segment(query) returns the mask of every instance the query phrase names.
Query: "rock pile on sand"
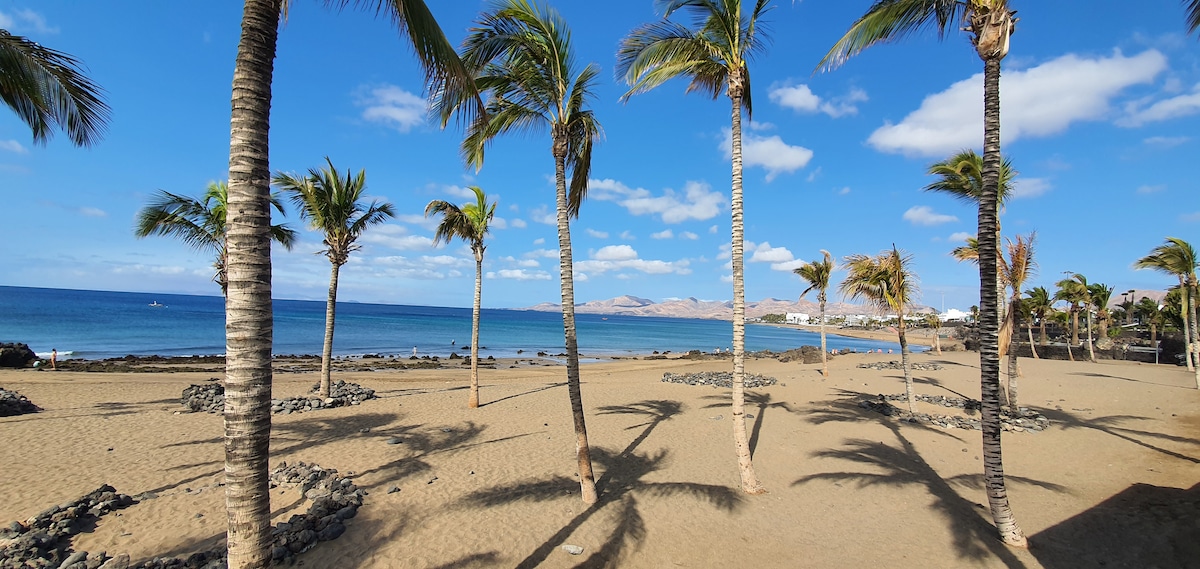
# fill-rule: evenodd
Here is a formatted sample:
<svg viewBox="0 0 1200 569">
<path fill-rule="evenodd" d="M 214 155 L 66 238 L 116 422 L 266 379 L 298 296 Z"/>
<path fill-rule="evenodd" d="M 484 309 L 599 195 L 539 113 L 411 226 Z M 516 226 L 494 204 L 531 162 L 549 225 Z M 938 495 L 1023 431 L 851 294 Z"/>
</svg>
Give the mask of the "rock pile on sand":
<svg viewBox="0 0 1200 569">
<path fill-rule="evenodd" d="M 124 567 L 128 565 L 128 558 L 124 557 L 126 565 L 120 565 L 103 552 L 89 555 L 87 551 L 75 552 L 71 549 L 72 536 L 93 527 L 99 518 L 112 511 L 125 508 L 137 502 L 131 496 L 116 493 L 115 489 L 107 484 L 76 500 L 53 507 L 24 522 L 13 522 L 7 527 L 0 530 L 0 568 L 39 568 L 86 569 Z"/>
<path fill-rule="evenodd" d="M 681 374 L 666 372 L 663 376 L 662 382 L 677 383 L 692 385 L 708 385 L 727 388 L 732 387 L 732 372 L 704 372 Z M 778 382 L 775 378 L 754 374 L 746 374 L 744 380 L 744 388 L 759 388 L 774 385 Z"/>
<path fill-rule="evenodd" d="M 299 487 L 303 495 L 313 501 L 306 513 L 293 515 L 288 521 L 277 524 L 272 532 L 272 558 L 277 564 L 313 547 L 319 541 L 334 540 L 346 531 L 344 521 L 355 517 L 358 509 L 362 504 L 366 491 L 358 488 L 351 479 L 338 475 L 336 469 L 324 469 L 317 465 L 300 462 L 290 466 L 285 462 L 271 472 L 270 483 L 272 487 Z"/>
<path fill-rule="evenodd" d="M 879 362 L 861 363 L 856 366 L 859 368 L 881 370 L 887 369 L 890 370 L 904 370 L 901 361 L 889 361 L 887 362 Z M 911 370 L 927 371 L 940 370 L 944 368 L 939 364 L 933 363 L 925 363 L 913 362 L 909 365 Z"/>
<path fill-rule="evenodd" d="M 978 400 L 941 396 L 917 395 L 913 397 L 918 401 L 943 407 L 961 409 L 973 416 L 945 415 L 926 413 L 912 414 L 892 404 L 891 401 L 907 402 L 906 394 L 881 395 L 876 398 L 859 400 L 859 407 L 877 412 L 887 416 L 897 416 L 902 420 L 940 426 L 946 428 L 955 428 L 982 431 L 982 420 L 975 415 L 981 407 Z M 1049 426 L 1050 422 L 1048 418 L 1025 407 L 1014 410 L 1009 408 L 1001 408 L 1000 421 L 1002 430 L 1014 432 L 1040 432 Z"/>
<path fill-rule="evenodd" d="M 313 390 L 314 394 L 304 397 L 300 397 L 272 400 L 272 413 L 283 414 L 297 413 L 327 408 L 357 405 L 364 401 L 376 398 L 374 390 L 365 388 L 360 385 L 339 380 L 330 384 L 330 397 L 322 399 L 314 393 L 319 390 L 319 385 L 314 385 Z"/>
<path fill-rule="evenodd" d="M 30 413 L 36 413 L 42 409 L 31 402 L 24 396 L 14 391 L 11 391 L 0 388 L 0 417 L 15 416 Z"/>
<path fill-rule="evenodd" d="M 181 403 L 191 411 L 196 412 L 222 413 L 224 408 L 224 387 L 219 382 L 202 385 L 194 384 L 182 391 Z M 209 381 L 219 381 L 216 377 Z"/>
</svg>

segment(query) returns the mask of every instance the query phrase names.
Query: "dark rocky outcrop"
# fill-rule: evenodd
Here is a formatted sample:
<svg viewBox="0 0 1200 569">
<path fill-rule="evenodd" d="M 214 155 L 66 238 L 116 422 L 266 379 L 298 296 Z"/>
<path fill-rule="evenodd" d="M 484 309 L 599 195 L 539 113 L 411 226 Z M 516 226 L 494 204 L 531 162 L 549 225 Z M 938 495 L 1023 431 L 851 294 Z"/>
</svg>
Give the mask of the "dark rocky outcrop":
<svg viewBox="0 0 1200 569">
<path fill-rule="evenodd" d="M 24 396 L 14 391 L 11 391 L 0 388 L 0 417 L 13 416 L 41 411 L 41 408 L 31 402 Z"/>
<path fill-rule="evenodd" d="M 19 343 L 0 343 L 0 367 L 11 368 L 21 368 L 29 366 L 32 362 L 38 359 L 36 354 L 27 344 Z"/>
</svg>

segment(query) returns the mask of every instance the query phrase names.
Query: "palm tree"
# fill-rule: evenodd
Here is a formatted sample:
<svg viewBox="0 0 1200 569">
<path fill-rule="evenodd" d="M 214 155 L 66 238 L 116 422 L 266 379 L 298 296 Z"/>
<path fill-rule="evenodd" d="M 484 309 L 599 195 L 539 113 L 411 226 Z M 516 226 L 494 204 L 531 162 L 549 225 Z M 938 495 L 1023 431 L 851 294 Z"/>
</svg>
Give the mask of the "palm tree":
<svg viewBox="0 0 1200 569">
<path fill-rule="evenodd" d="M 894 245 L 892 251 L 885 251 L 874 257 L 858 254 L 847 256 L 842 262 L 849 272 L 839 287 L 839 291 L 848 298 L 866 300 L 882 312 L 891 312 L 897 315 L 897 332 L 901 350 L 907 400 L 910 413 L 915 414 L 915 400 L 910 363 L 910 354 L 905 333 L 905 316 L 919 292 L 916 276 L 911 270 L 912 255 L 902 254 Z"/>
<path fill-rule="evenodd" d="M 7 30 L 0 29 L 0 77 L 4 77 L 0 90 L 0 99 L 31 128 L 35 144 L 46 144 L 52 136 L 54 127 L 62 128 L 76 146 L 90 146 L 98 142 L 104 131 L 110 116 L 110 109 L 101 97 L 102 89 L 83 74 L 81 62 L 70 55 L 41 45 L 24 37 L 10 34 Z"/>
<path fill-rule="evenodd" d="M 1092 322 L 1092 290 L 1085 276 L 1075 272 L 1072 279 L 1067 279 L 1067 287 L 1068 293 L 1074 301 L 1081 307 L 1085 314 L 1086 332 L 1086 342 L 1088 349 L 1089 357 L 1089 361 L 1095 363 L 1095 359 L 1093 343 Z M 1078 309 L 1076 312 L 1076 326 L 1077 328 Z M 1061 281 L 1059 287 L 1064 288 Z M 1069 284 L 1073 280 L 1075 284 Z"/>
<path fill-rule="evenodd" d="M 478 358 L 479 330 L 481 303 L 482 265 L 485 249 L 484 240 L 489 230 L 489 224 L 495 214 L 496 202 L 488 203 L 486 196 L 482 189 L 476 186 L 468 187 L 476 195 L 476 202 L 459 207 L 442 200 L 430 201 L 425 210 L 425 216 L 441 214 L 442 220 L 435 231 L 434 240 L 435 245 L 442 241 L 449 243 L 451 239 L 457 237 L 469 243 L 476 262 L 476 274 L 473 306 L 471 348 L 471 376 L 468 406 L 473 409 L 479 407 Z"/>
<path fill-rule="evenodd" d="M 876 0 L 864 15 L 858 19 L 822 60 L 817 68 L 838 67 L 850 57 L 875 44 L 899 39 L 929 26 L 936 27 L 943 38 L 948 29 L 960 28 L 971 34 L 971 43 L 984 64 L 983 162 L 977 233 L 980 243 L 981 320 L 980 324 L 981 404 L 985 481 L 992 515 L 1003 542 L 1012 546 L 1027 547 L 1027 541 L 1010 508 L 1004 483 L 999 414 L 999 353 L 998 349 L 999 301 L 997 278 L 998 224 L 998 203 L 1001 181 L 1002 162 L 1000 138 L 1000 98 L 999 85 L 1002 59 L 1007 55 L 1016 20 L 1007 0 Z"/>
<path fill-rule="evenodd" d="M 1040 329 L 1039 345 L 1043 346 L 1047 345 L 1046 324 L 1047 318 L 1053 310 L 1053 301 L 1047 289 L 1039 286 L 1025 291 L 1025 293 L 1028 297 L 1026 300 L 1029 310 L 1033 317 L 1037 319 Z M 1035 359 L 1037 356 L 1035 351 Z"/>
<path fill-rule="evenodd" d="M 1144 296 L 1134 307 L 1142 322 L 1149 325 L 1151 333 L 1151 345 L 1156 349 L 1156 362 L 1157 364 L 1158 344 L 1157 333 L 1159 328 L 1165 323 L 1165 317 L 1159 302 Z"/>
<path fill-rule="evenodd" d="M 941 320 L 940 315 L 935 312 L 931 312 L 924 316 L 924 323 L 934 329 L 934 348 L 937 355 L 942 353 L 940 346 L 940 330 L 942 321 Z"/>
<path fill-rule="evenodd" d="M 324 253 L 332 264 L 327 300 L 325 332 L 322 353 L 322 366 L 319 393 L 322 398 L 330 397 L 332 351 L 336 313 L 336 304 L 340 267 L 347 263 L 351 253 L 360 249 L 357 240 L 367 228 L 384 222 L 395 215 L 392 204 L 373 201 L 368 206 L 362 203 L 365 186 L 365 170 L 360 170 L 356 176 L 347 171 L 343 177 L 326 157 L 326 168 L 310 169 L 308 176 L 300 177 L 278 172 L 271 181 L 288 195 L 302 218 L 309 222 L 310 228 L 323 234 Z"/>
<path fill-rule="evenodd" d="M 923 190 L 943 193 L 977 207 L 983 192 L 983 158 L 973 150 L 966 149 L 929 166 L 927 170 L 928 175 L 937 176 L 937 180 L 924 187 Z M 1014 169 L 1010 158 L 1004 158 L 1000 167 L 1000 178 L 997 197 L 997 206 L 1002 209 L 1013 194 L 1013 181 L 1019 173 Z"/>
<path fill-rule="evenodd" d="M 202 198 L 198 199 L 174 194 L 160 190 L 149 204 L 138 212 L 134 232 L 136 237 L 143 238 L 152 235 L 172 236 L 199 250 L 212 251 L 215 255 L 213 281 L 220 285 L 223 296 L 227 295 L 228 283 L 226 268 L 228 252 L 226 244 L 226 215 L 228 203 L 228 185 L 222 181 L 209 184 Z M 290 250 L 295 243 L 296 232 L 284 224 L 271 225 L 271 239 Z M 270 194 L 270 206 L 280 213 L 284 213 L 284 207 L 278 194 Z"/>
<path fill-rule="evenodd" d="M 1163 244 L 1154 248 L 1149 255 L 1143 257 L 1134 263 L 1134 269 L 1150 269 L 1177 276 L 1182 296 L 1182 311 L 1185 342 L 1188 347 L 1185 353 L 1188 369 L 1195 372 L 1197 386 L 1200 390 L 1200 343 L 1196 339 L 1200 332 L 1197 328 L 1196 291 L 1197 283 L 1196 270 L 1198 259 L 1194 248 L 1185 240 L 1169 236 Z"/>
<path fill-rule="evenodd" d="M 800 298 L 804 297 L 809 291 L 816 290 L 819 304 L 821 325 L 820 329 L 821 339 L 822 365 L 822 375 L 828 378 L 827 350 L 825 326 L 825 312 L 827 297 L 827 290 L 830 283 L 830 277 L 835 265 L 829 251 L 821 250 L 824 259 L 805 263 L 792 271 L 810 284 L 801 294 Z"/>
<path fill-rule="evenodd" d="M 1015 240 L 1007 240 L 1008 260 L 1001 259 L 1002 281 L 1009 285 L 1011 292 L 1006 328 L 1011 332 L 1007 336 L 1010 342 L 1019 326 L 1019 318 L 1022 312 L 1021 299 L 1021 288 L 1026 280 L 1035 274 L 1037 265 L 1034 259 L 1034 244 L 1037 234 L 1033 232 L 1026 236 L 1018 235 Z M 1008 353 L 1008 373 L 1007 386 L 1008 404 L 1015 409 L 1019 408 L 1017 397 L 1017 377 L 1019 376 L 1016 351 L 1009 345 L 1000 347 L 1000 353 Z"/>
<path fill-rule="evenodd" d="M 1053 309 L 1048 316 L 1065 331 L 1068 328 L 1075 313 L 1071 310 L 1073 306 L 1069 305 L 1066 311 Z M 1068 357 L 1069 361 L 1074 361 L 1072 349 L 1072 342 L 1064 338 L 1064 342 L 1067 348 Z M 1062 301 L 1058 294 L 1058 290 L 1053 298 L 1055 302 Z"/>
<path fill-rule="evenodd" d="M 617 57 L 617 70 L 630 86 L 623 99 L 651 90 L 677 77 L 690 77 L 687 92 L 698 91 L 715 99 L 724 91 L 731 103 L 731 138 L 732 176 L 731 193 L 732 237 L 731 247 L 733 290 L 733 355 L 732 410 L 735 446 L 743 491 L 753 494 L 765 492 L 753 469 L 748 440 L 745 432 L 744 399 L 745 352 L 744 245 L 742 168 L 742 109 L 752 118 L 752 102 L 748 61 L 753 55 L 765 49 L 767 38 L 760 25 L 760 18 L 770 7 L 770 0 L 755 0 L 749 10 L 743 10 L 743 0 L 655 0 L 656 9 L 662 13 L 663 20 L 634 28 L 621 42 Z M 670 17 L 679 10 L 689 10 L 698 26 L 695 30 L 672 21 Z"/>
<path fill-rule="evenodd" d="M 225 425 L 228 568 L 235 569 L 263 567 L 270 559 L 270 520 L 268 455 L 271 424 L 270 404 L 272 379 L 271 352 L 273 333 L 269 215 L 270 172 L 269 161 L 269 116 L 278 28 L 291 0 L 245 0 L 233 75 L 229 188 L 229 215 L 227 220 L 229 293 L 226 304 L 227 355 Z M 429 83 L 457 83 L 470 90 L 472 81 L 423 0 L 325 0 L 326 4 L 342 7 L 352 4 L 385 16 L 410 42 Z"/>
<path fill-rule="evenodd" d="M 591 63 L 579 70 L 574 63 L 569 28 L 559 14 L 550 7 L 534 4 L 527 0 L 503 0 L 494 4 L 490 12 L 482 13 L 463 44 L 462 59 L 475 76 L 475 84 L 486 97 L 486 120 L 470 123 L 461 147 L 466 161 L 477 169 L 483 166 L 485 148 L 497 135 L 544 128 L 550 131 L 555 169 L 556 203 L 560 261 L 560 279 L 567 362 L 567 381 L 575 428 L 578 469 L 583 502 L 590 504 L 597 500 L 580 386 L 577 334 L 575 325 L 573 265 L 569 221 L 578 216 L 587 191 L 593 146 L 601 138 L 601 126 L 587 104 L 596 86 L 599 68 Z M 461 109 L 465 92 L 444 86 L 435 94 L 434 109 L 445 123 Z M 566 171 L 571 170 L 569 191 Z"/>
<path fill-rule="evenodd" d="M 1108 307 L 1114 288 L 1107 286 L 1102 283 L 1092 283 L 1089 287 L 1089 292 L 1091 299 L 1092 307 L 1096 312 L 1098 332 L 1097 337 L 1105 340 L 1108 336 L 1108 332 L 1111 319 L 1111 314 Z"/>
<path fill-rule="evenodd" d="M 1197 31 L 1200 27 L 1200 0 L 1184 0 L 1187 12 L 1187 20 L 1189 33 Z"/>
<path fill-rule="evenodd" d="M 1033 333 L 1033 329 L 1035 322 L 1035 316 L 1031 308 L 1032 304 L 1029 298 L 1024 298 L 1020 300 L 1020 306 L 1021 318 L 1026 319 L 1027 335 L 1032 357 L 1035 359 L 1040 359 L 1037 352 Z"/>
<path fill-rule="evenodd" d="M 1079 317 L 1080 305 L 1086 301 L 1087 295 L 1086 285 L 1081 287 L 1079 282 L 1072 278 L 1068 278 L 1056 282 L 1057 291 L 1054 296 L 1054 300 L 1068 303 L 1068 313 L 1070 317 L 1070 334 L 1069 345 L 1079 345 Z"/>
</svg>

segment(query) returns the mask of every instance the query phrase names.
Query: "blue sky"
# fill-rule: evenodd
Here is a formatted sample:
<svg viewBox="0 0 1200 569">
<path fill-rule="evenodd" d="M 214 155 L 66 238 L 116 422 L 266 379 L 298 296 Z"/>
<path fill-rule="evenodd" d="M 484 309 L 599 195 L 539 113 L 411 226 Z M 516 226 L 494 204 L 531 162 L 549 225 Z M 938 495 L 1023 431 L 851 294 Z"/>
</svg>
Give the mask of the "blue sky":
<svg viewBox="0 0 1200 569">
<path fill-rule="evenodd" d="M 754 115 L 745 132 L 746 298 L 795 298 L 804 287 L 790 269 L 828 249 L 837 257 L 898 247 L 912 254 L 926 305 L 965 308 L 978 303 L 977 268 L 953 261 L 948 252 L 975 231 L 975 210 L 946 196 L 923 192 L 926 166 L 962 148 L 982 146 L 981 63 L 964 34 L 921 34 L 903 43 L 875 46 L 834 72 L 812 74 L 817 62 L 871 1 L 777 2 L 767 17 L 772 43 L 752 64 Z M 0 27 L 79 57 L 106 93 L 114 114 L 108 134 L 94 149 L 74 149 L 60 133 L 46 147 L 33 145 L 28 129 L 7 109 L 0 110 L 0 179 L 5 201 L 0 285 L 217 295 L 209 257 L 168 238 L 133 238 L 133 217 L 156 189 L 199 196 L 208 182 L 227 177 L 231 77 L 241 15 L 240 3 L 133 1 L 115 3 L 0 0 Z M 1152 0 L 1118 13 L 1081 0 L 1013 1 L 1020 20 L 1002 78 L 1004 149 L 1020 173 L 1017 194 L 1001 217 L 1005 234 L 1037 232 L 1038 275 L 1028 284 L 1051 287 L 1067 270 L 1123 290 L 1167 288 L 1172 279 L 1129 266 L 1169 235 L 1200 245 L 1200 215 L 1194 167 L 1200 129 L 1200 44 L 1184 30 L 1183 8 L 1176 0 Z M 497 139 L 481 172 L 465 168 L 457 152 L 461 131 L 439 129 L 425 120 L 420 77 L 409 51 L 386 22 L 356 11 L 337 13 L 312 0 L 296 0 L 280 36 L 275 75 L 271 139 L 271 169 L 302 173 L 329 156 L 340 169 L 366 169 L 369 195 L 395 204 L 398 219 L 369 231 L 341 275 L 339 300 L 446 306 L 470 306 L 475 263 L 462 243 L 431 247 L 433 222 L 420 216 L 433 198 L 466 203 L 465 186 L 480 185 L 499 205 L 485 260 L 484 307 L 521 307 L 560 299 L 549 134 Z M 571 27 L 578 60 L 601 65 L 603 81 L 592 104 L 606 135 L 595 151 L 591 194 L 572 230 L 578 302 L 630 294 L 660 301 L 673 298 L 730 299 L 729 101 L 685 94 L 682 80 L 621 103 L 624 87 L 612 77 L 618 40 L 632 28 L 657 17 L 649 0 L 582 2 L 555 2 Z M 304 230 L 297 248 L 274 253 L 274 293 L 279 298 L 324 299 L 330 270 L 317 234 Z M 458 43 L 485 2 L 430 2 L 450 40 Z"/>
</svg>

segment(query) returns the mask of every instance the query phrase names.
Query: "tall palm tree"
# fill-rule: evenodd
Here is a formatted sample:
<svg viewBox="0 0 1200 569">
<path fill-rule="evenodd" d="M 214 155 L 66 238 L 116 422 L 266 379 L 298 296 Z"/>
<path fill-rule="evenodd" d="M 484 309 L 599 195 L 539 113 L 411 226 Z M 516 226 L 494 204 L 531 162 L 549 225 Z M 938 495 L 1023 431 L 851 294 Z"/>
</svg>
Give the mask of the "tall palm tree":
<svg viewBox="0 0 1200 569">
<path fill-rule="evenodd" d="M 817 68 L 838 67 L 850 57 L 875 44 L 899 39 L 928 27 L 935 27 L 943 38 L 948 30 L 960 28 L 969 33 L 972 44 L 984 64 L 983 162 L 977 233 L 980 243 L 981 319 L 980 323 L 981 403 L 985 484 L 994 521 L 1003 542 L 1012 546 L 1027 547 L 1027 541 L 1010 508 L 1004 483 L 999 413 L 999 364 L 998 337 L 1000 303 L 997 292 L 998 200 L 1002 166 L 1000 135 L 1000 83 L 1001 61 L 1009 52 L 1010 38 L 1017 20 L 1008 0 L 876 0 L 864 15 L 858 19 L 822 60 Z"/>
<path fill-rule="evenodd" d="M 1021 288 L 1026 280 L 1035 274 L 1037 265 L 1034 259 L 1034 244 L 1037 234 L 1033 232 L 1026 236 L 1017 235 L 1015 240 L 1007 240 L 1008 260 L 1001 258 L 1002 281 L 1009 285 L 1011 293 L 1007 315 L 1008 323 L 1006 327 L 1012 332 L 1008 335 L 1010 343 L 1013 334 L 1018 330 L 1022 313 Z M 1017 397 L 1017 379 L 1019 375 L 1016 351 L 1009 345 L 1000 347 L 1001 353 L 1008 352 L 1007 396 L 1009 405 L 1014 408 L 1019 408 Z"/>
<path fill-rule="evenodd" d="M 1089 287 L 1089 291 L 1092 307 L 1096 313 L 1098 333 L 1098 338 L 1103 339 L 1108 338 L 1108 332 L 1111 319 L 1111 314 L 1108 308 L 1114 288 L 1100 283 L 1092 283 Z"/>
<path fill-rule="evenodd" d="M 70 55 L 41 45 L 24 37 L 10 34 L 7 30 L 0 29 L 0 75 L 3 79 L 0 89 L 0 98 L 31 129 L 35 144 L 46 144 L 52 136 L 55 127 L 62 128 L 75 146 L 90 146 L 98 142 L 104 131 L 110 116 L 110 109 L 101 97 L 102 89 L 91 81 L 82 71 L 82 63 Z"/>
<path fill-rule="evenodd" d="M 300 213 L 301 218 L 308 221 L 310 228 L 323 234 L 324 253 L 331 263 L 331 273 L 327 299 L 325 332 L 322 353 L 322 366 L 319 393 L 322 398 L 330 397 L 332 349 L 336 316 L 336 304 L 340 267 L 347 263 L 351 253 L 362 248 L 356 242 L 365 230 L 394 216 L 393 204 L 374 201 L 364 206 L 365 170 L 360 170 L 355 176 L 348 170 L 343 177 L 326 156 L 326 167 L 310 169 L 307 176 L 299 177 L 285 173 L 277 173 L 272 180 L 290 199 Z"/>
<path fill-rule="evenodd" d="M 471 28 L 462 48 L 462 59 L 476 78 L 474 83 L 486 98 L 486 120 L 470 123 L 461 147 L 466 161 L 477 169 L 483 166 L 485 148 L 497 135 L 540 129 L 550 130 L 555 171 L 556 203 L 560 261 L 560 278 L 565 342 L 567 354 L 567 383 L 574 421 L 578 469 L 583 502 L 590 504 L 597 500 L 580 386 L 577 333 L 575 323 L 573 265 L 569 220 L 577 217 L 586 197 L 593 147 L 601 136 L 601 125 L 587 105 L 596 86 L 599 69 L 594 63 L 577 68 L 568 25 L 553 8 L 523 0 L 502 0 L 493 4 L 491 10 L 480 15 L 475 26 Z M 434 109 L 444 123 L 458 112 L 464 100 L 464 92 L 443 86 L 435 95 Z M 568 188 L 566 171 L 572 172 Z"/>
<path fill-rule="evenodd" d="M 822 360 L 822 375 L 828 378 L 827 349 L 825 323 L 825 313 L 827 297 L 827 290 L 830 283 L 830 277 L 835 265 L 831 255 L 827 250 L 821 250 L 824 259 L 805 263 L 792 271 L 810 284 L 801 294 L 800 299 L 814 289 L 818 291 L 817 296 L 819 305 L 821 325 L 820 329 Z"/>
<path fill-rule="evenodd" d="M 1079 282 L 1072 278 L 1059 280 L 1056 284 L 1057 290 L 1053 298 L 1057 301 L 1067 302 L 1068 306 L 1067 312 L 1070 316 L 1070 334 L 1069 345 L 1079 345 L 1079 314 L 1081 305 L 1086 302 L 1087 294 L 1086 286 L 1082 286 Z"/>
<path fill-rule="evenodd" d="M 160 190 L 148 205 L 139 211 L 136 218 L 134 233 L 139 238 L 155 235 L 176 237 L 195 249 L 214 252 L 215 256 L 213 281 L 220 285 L 223 296 L 227 295 L 228 281 L 226 269 L 228 250 L 226 243 L 226 215 L 228 207 L 228 185 L 224 182 L 211 182 L 200 199 L 183 196 Z M 290 250 L 296 241 L 296 231 L 283 224 L 277 224 L 270 227 L 271 239 Z M 281 213 L 286 213 L 279 195 L 272 193 L 269 198 L 271 207 Z"/>
<path fill-rule="evenodd" d="M 941 354 L 942 352 L 940 345 L 940 330 L 942 322 L 939 314 L 935 312 L 931 312 L 924 316 L 924 323 L 934 330 L 934 349 L 937 354 Z"/>
<path fill-rule="evenodd" d="M 1073 273 L 1072 278 L 1060 281 L 1059 286 L 1068 296 L 1067 300 L 1079 306 L 1075 313 L 1076 329 L 1078 325 L 1078 313 L 1080 309 L 1084 312 L 1086 331 L 1086 344 L 1088 348 L 1089 360 L 1094 363 L 1095 361 L 1092 327 L 1092 307 L 1093 303 L 1091 288 L 1085 276 L 1079 273 Z"/>
<path fill-rule="evenodd" d="M 465 204 L 461 208 L 449 202 L 438 200 L 430 201 L 425 210 L 425 216 L 441 214 L 442 219 L 435 231 L 434 240 L 435 245 L 443 241 L 447 243 L 454 238 L 459 238 L 469 243 L 476 262 L 476 272 L 473 307 L 471 346 L 471 375 L 468 406 L 473 409 L 479 407 L 478 354 L 482 277 L 482 265 L 485 249 L 484 239 L 489 231 L 489 225 L 494 215 L 496 202 L 487 203 L 487 197 L 482 189 L 476 186 L 469 186 L 476 198 L 476 202 Z"/>
<path fill-rule="evenodd" d="M 1162 308 L 1158 301 L 1144 296 L 1140 301 L 1136 303 L 1134 309 L 1143 323 L 1149 325 L 1151 333 L 1151 345 L 1156 349 L 1156 362 L 1157 364 L 1158 342 L 1157 334 L 1159 328 L 1165 324 L 1165 317 L 1162 312 Z"/>
<path fill-rule="evenodd" d="M 1047 289 L 1039 286 L 1025 291 L 1029 310 L 1033 317 L 1038 321 L 1040 330 L 1039 345 L 1043 346 L 1047 345 L 1046 324 L 1048 317 L 1053 310 L 1053 301 Z"/>
<path fill-rule="evenodd" d="M 848 298 L 866 300 L 881 311 L 894 313 L 897 317 L 897 332 L 901 350 L 907 400 L 910 413 L 916 413 L 910 361 L 910 353 L 905 333 L 906 324 L 905 317 L 919 292 L 916 275 L 911 271 L 912 255 L 902 254 L 893 244 L 893 249 L 873 257 L 861 254 L 849 255 L 842 261 L 848 272 L 838 290 Z"/>
<path fill-rule="evenodd" d="M 1195 250 L 1188 242 L 1180 238 L 1168 237 L 1163 244 L 1154 248 L 1149 255 L 1141 258 L 1134 263 L 1134 269 L 1150 269 L 1177 276 L 1182 297 L 1182 311 L 1185 342 L 1188 347 L 1185 353 L 1188 369 L 1195 372 L 1197 386 L 1200 390 L 1200 342 L 1195 338 L 1199 335 L 1196 305 L 1197 285 L 1196 269 L 1198 260 Z"/>
<path fill-rule="evenodd" d="M 270 559 L 270 520 L 268 455 L 271 424 L 270 405 L 272 377 L 271 354 L 273 336 L 268 196 L 270 192 L 269 141 L 269 116 L 278 28 L 291 0 L 245 0 L 236 56 L 231 101 L 229 212 L 227 221 L 229 293 L 226 304 L 227 355 L 225 425 L 228 568 L 235 569 L 263 567 Z M 469 90 L 474 84 L 423 0 L 325 0 L 325 4 L 342 7 L 352 4 L 386 17 L 409 40 L 429 83 L 457 83 Z"/>
<path fill-rule="evenodd" d="M 674 78 L 685 77 L 691 78 L 686 92 L 697 91 L 717 99 L 723 90 L 731 102 L 731 148 L 732 164 L 731 209 L 732 214 L 733 344 L 732 413 L 735 445 L 743 491 L 753 494 L 765 492 L 753 469 L 749 444 L 745 431 L 744 400 L 745 351 L 744 238 L 742 171 L 742 109 L 752 118 L 752 105 L 749 60 L 753 55 L 764 50 L 768 39 L 759 20 L 770 7 L 770 0 L 755 0 L 745 8 L 743 0 L 655 0 L 655 7 L 663 16 L 662 20 L 637 27 L 621 40 L 617 56 L 617 71 L 631 87 L 622 99 L 651 90 Z M 698 27 L 694 29 L 669 20 L 680 9 L 691 13 Z"/>
</svg>

